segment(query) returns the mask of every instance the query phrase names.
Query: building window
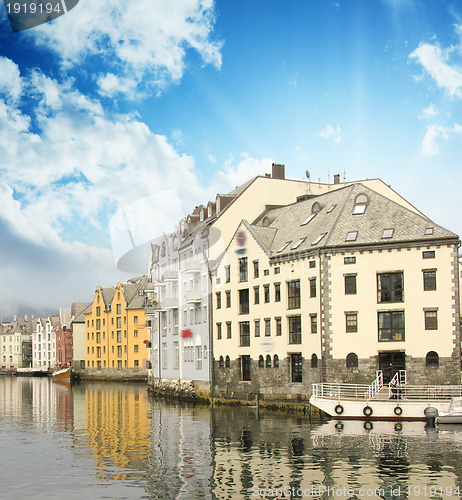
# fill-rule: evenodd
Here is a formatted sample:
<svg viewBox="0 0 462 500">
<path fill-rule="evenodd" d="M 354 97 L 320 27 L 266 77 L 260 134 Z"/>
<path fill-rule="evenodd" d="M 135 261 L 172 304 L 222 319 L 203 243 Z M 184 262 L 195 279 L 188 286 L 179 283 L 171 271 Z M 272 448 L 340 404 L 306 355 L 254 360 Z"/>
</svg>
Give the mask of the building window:
<svg viewBox="0 0 462 500">
<path fill-rule="evenodd" d="M 311 359 L 311 368 L 315 369 L 316 368 L 318 367 L 318 358 L 316 354 L 314 353 L 313 352 Z"/>
<path fill-rule="evenodd" d="M 435 251 L 423 251 L 422 254 L 422 258 L 425 259 L 434 259 L 435 257 Z"/>
<path fill-rule="evenodd" d="M 174 359 L 174 369 L 179 369 L 179 343 L 180 342 L 176 341 L 173 343 Z"/>
<path fill-rule="evenodd" d="M 357 314 L 356 312 L 347 312 L 346 314 L 345 312 L 346 330 L 347 333 L 355 333 L 358 331 Z"/>
<path fill-rule="evenodd" d="M 264 301 L 265 303 L 269 303 L 270 301 L 270 292 L 269 285 L 263 285 L 264 291 Z"/>
<path fill-rule="evenodd" d="M 344 276 L 345 294 L 355 294 L 357 293 L 356 280 L 356 275 L 346 275 Z"/>
<path fill-rule="evenodd" d="M 246 322 L 240 322 L 239 324 L 240 336 L 240 346 L 242 347 L 246 347 L 250 346 L 250 324 L 247 320 Z"/>
<path fill-rule="evenodd" d="M 264 272 L 264 276 L 268 276 L 269 274 L 269 269 L 265 269 Z"/>
<path fill-rule="evenodd" d="M 239 290 L 239 314 L 249 314 L 249 289 L 242 289 L 244 290 Z"/>
<path fill-rule="evenodd" d="M 393 237 L 394 229 L 392 228 L 388 229 L 384 229 L 382 235 L 382 239 L 392 238 Z"/>
<path fill-rule="evenodd" d="M 264 359 L 263 355 L 260 355 L 259 358 L 258 363 L 258 367 L 260 368 L 264 368 Z"/>
<path fill-rule="evenodd" d="M 434 270 L 423 270 L 423 275 L 424 291 L 432 291 L 436 290 L 436 270 L 432 269 Z"/>
<path fill-rule="evenodd" d="M 389 273 L 377 274 L 377 281 L 378 301 L 379 303 L 388 302 L 403 302 L 404 298 L 404 283 L 403 272 L 398 272 L 396 273 Z"/>
<path fill-rule="evenodd" d="M 163 369 L 167 369 L 167 343 L 163 343 L 162 346 L 162 365 Z"/>
<path fill-rule="evenodd" d="M 100 316 L 100 309 L 102 309 L 98 306 L 97 308 L 96 306 L 96 316 Z M 98 297 L 99 299 L 99 296 Z"/>
<path fill-rule="evenodd" d="M 139 331 L 138 330 L 134 330 L 134 336 L 136 339 L 139 335 Z"/>
<path fill-rule="evenodd" d="M 255 333 L 255 337 L 260 337 L 260 320 L 256 320 L 254 321 Z"/>
<path fill-rule="evenodd" d="M 302 368 L 303 362 L 301 353 L 293 353 L 290 355 L 291 361 L 291 381 L 294 382 L 302 382 Z"/>
<path fill-rule="evenodd" d="M 288 282 L 288 309 L 293 309 L 300 308 L 301 304 L 301 299 L 300 280 Z"/>
<path fill-rule="evenodd" d="M 244 282 L 248 281 L 248 266 L 247 257 L 241 257 L 243 258 L 239 258 L 239 264 L 240 282 Z"/>
<path fill-rule="evenodd" d="M 221 323 L 217 323 L 217 340 L 221 340 L 222 338 L 222 325 Z"/>
<path fill-rule="evenodd" d="M 309 279 L 310 285 L 310 297 L 316 297 L 316 278 L 311 278 Z"/>
<path fill-rule="evenodd" d="M 367 195 L 362 193 L 357 195 L 354 202 L 354 206 L 352 214 L 355 215 L 360 215 L 364 214 L 369 203 L 369 199 Z"/>
<path fill-rule="evenodd" d="M 344 257 L 344 264 L 355 264 L 356 262 L 356 257 Z"/>
<path fill-rule="evenodd" d="M 266 368 L 271 368 L 272 366 L 272 360 L 270 355 L 268 354 L 266 357 L 266 365 L 265 363 Z"/>
<path fill-rule="evenodd" d="M 199 344 L 199 346 L 196 346 L 196 370 L 202 370 L 202 348 Z"/>
<path fill-rule="evenodd" d="M 229 308 L 231 307 L 231 292 L 229 291 L 227 291 L 225 292 L 226 296 L 226 307 Z"/>
<path fill-rule="evenodd" d="M 134 367 L 139 367 L 139 360 L 134 360 Z M 106 363 L 105 360 L 104 363 Z"/>
<path fill-rule="evenodd" d="M 282 319 L 281 317 L 277 317 L 275 318 L 276 326 L 276 336 L 281 336 L 282 334 Z"/>
<path fill-rule="evenodd" d="M 228 283 L 230 282 L 230 266 L 225 266 L 225 282 Z"/>
<path fill-rule="evenodd" d="M 227 330 L 227 338 L 230 339 L 231 339 L 232 332 L 231 329 L 231 322 L 227 322 L 226 324 Z"/>
<path fill-rule="evenodd" d="M 225 368 L 230 368 L 230 358 L 228 354 L 225 359 Z"/>
<path fill-rule="evenodd" d="M 254 263 L 253 264 L 254 278 L 259 278 L 259 261 L 257 260 L 252 262 Z"/>
<path fill-rule="evenodd" d="M 134 322 L 135 324 L 138 323 L 138 316 L 134 316 Z"/>
<path fill-rule="evenodd" d="M 301 320 L 301 316 L 292 316 L 288 318 L 289 322 L 289 344 L 301 344 L 302 342 Z"/>
<path fill-rule="evenodd" d="M 346 367 L 349 368 L 357 368 L 358 366 L 358 356 L 354 353 L 349 353 L 346 358 Z"/>
<path fill-rule="evenodd" d="M 117 304 L 116 307 L 116 312 L 117 314 L 121 314 L 121 304 Z M 119 300 L 120 298 L 120 292 L 119 294 Z"/>
<path fill-rule="evenodd" d="M 274 285 L 275 289 L 275 302 L 279 302 L 281 299 L 281 288 L 280 283 L 277 283 Z"/>
<path fill-rule="evenodd" d="M 273 367 L 275 368 L 279 368 L 279 358 L 277 354 L 276 353 L 273 357 Z"/>
<path fill-rule="evenodd" d="M 117 333 L 117 342 L 120 342 L 118 343 L 122 342 L 122 334 L 120 330 L 118 330 Z"/>
<path fill-rule="evenodd" d="M 116 324 L 117 328 L 121 328 L 121 317 L 117 317 L 116 322 Z"/>
<path fill-rule="evenodd" d="M 274 270 L 274 274 L 280 274 L 280 267 L 278 266 L 279 267 L 275 267 Z"/>
<path fill-rule="evenodd" d="M 244 381 L 250 381 L 251 379 L 251 373 L 250 369 L 251 363 L 250 356 L 248 355 L 244 355 L 239 358 L 241 362 L 241 380 Z"/>
<path fill-rule="evenodd" d="M 271 336 L 271 320 L 268 318 L 266 318 L 265 321 L 265 336 Z"/>
<path fill-rule="evenodd" d="M 358 233 L 357 231 L 350 231 L 352 232 L 348 232 L 346 237 L 345 240 L 346 241 L 356 241 Z"/>
<path fill-rule="evenodd" d="M 122 357 L 122 346 L 118 346 L 118 356 L 119 358 Z"/>
<path fill-rule="evenodd" d="M 429 367 L 438 367 L 439 365 L 439 356 L 435 351 L 431 351 L 427 353 L 426 358 L 426 366 Z"/>
<path fill-rule="evenodd" d="M 101 334 L 100 332 L 96 332 L 96 343 L 101 343 Z"/>
<path fill-rule="evenodd" d="M 217 309 L 221 309 L 221 292 L 216 292 L 216 307 Z"/>
<path fill-rule="evenodd" d="M 438 328 L 437 315 L 437 310 L 426 310 L 425 312 L 424 310 L 425 324 L 425 330 L 437 330 Z"/>
<path fill-rule="evenodd" d="M 254 304 L 258 304 L 260 303 L 259 294 L 259 287 L 257 286 L 255 287 L 254 288 Z"/>
<path fill-rule="evenodd" d="M 223 356 L 220 356 L 219 361 L 219 368 L 224 368 L 224 360 Z"/>
<path fill-rule="evenodd" d="M 310 316 L 311 328 L 311 332 L 312 334 L 316 334 L 317 332 L 317 315 L 315 314 L 311 314 Z"/>
<path fill-rule="evenodd" d="M 310 262 L 309 260 L 309 268 L 315 268 L 316 266 L 316 262 L 315 260 L 311 260 Z"/>
<path fill-rule="evenodd" d="M 386 312 L 378 312 L 378 341 L 405 341 L 405 334 L 404 311 L 388 311 Z"/>
</svg>

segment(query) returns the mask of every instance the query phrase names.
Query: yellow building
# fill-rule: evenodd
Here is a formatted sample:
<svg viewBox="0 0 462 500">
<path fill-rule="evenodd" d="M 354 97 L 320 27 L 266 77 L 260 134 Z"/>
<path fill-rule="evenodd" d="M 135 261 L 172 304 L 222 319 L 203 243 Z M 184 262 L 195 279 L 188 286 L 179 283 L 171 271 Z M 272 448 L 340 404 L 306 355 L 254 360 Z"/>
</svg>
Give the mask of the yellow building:
<svg viewBox="0 0 462 500">
<path fill-rule="evenodd" d="M 146 278 L 133 279 L 126 283 L 118 283 L 116 287 L 97 287 L 90 311 L 85 314 L 85 334 L 86 344 L 85 348 L 86 370 L 89 374 L 98 375 L 109 375 L 114 371 L 128 371 L 132 374 L 146 371 L 147 352 L 146 343 L 147 339 L 146 320 L 144 305 L 145 298 L 140 293 L 145 284 Z"/>
</svg>

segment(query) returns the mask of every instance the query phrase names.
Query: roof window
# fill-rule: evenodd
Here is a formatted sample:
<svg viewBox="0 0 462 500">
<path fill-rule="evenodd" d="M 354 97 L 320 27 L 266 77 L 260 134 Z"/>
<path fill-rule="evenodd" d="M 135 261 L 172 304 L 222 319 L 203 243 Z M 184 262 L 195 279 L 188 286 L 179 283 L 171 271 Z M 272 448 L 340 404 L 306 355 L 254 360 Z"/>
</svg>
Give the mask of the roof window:
<svg viewBox="0 0 462 500">
<path fill-rule="evenodd" d="M 434 229 L 433 227 L 429 227 L 425 229 L 425 235 L 433 235 L 433 231 Z"/>
<path fill-rule="evenodd" d="M 277 253 L 279 253 L 286 249 L 289 245 L 292 242 L 290 241 L 288 242 L 286 242 L 282 247 L 277 250 Z"/>
<path fill-rule="evenodd" d="M 308 216 L 308 217 L 305 221 L 301 223 L 301 226 L 308 224 L 317 214 L 318 213 L 313 213 Z"/>
<path fill-rule="evenodd" d="M 307 238 L 301 238 L 298 242 L 293 245 L 291 249 L 295 249 L 299 247 L 306 239 Z"/>
<path fill-rule="evenodd" d="M 332 205 L 327 211 L 327 213 L 329 213 L 333 211 L 336 207 L 336 205 Z"/>
<path fill-rule="evenodd" d="M 356 241 L 356 240 L 358 233 L 357 231 L 351 231 L 353 232 L 348 232 L 346 237 L 345 241 Z"/>
<path fill-rule="evenodd" d="M 315 245 L 319 243 L 324 237 L 327 233 L 323 233 L 319 235 L 312 243 L 312 245 Z"/>
<path fill-rule="evenodd" d="M 382 238 L 391 238 L 393 237 L 394 229 L 392 228 L 390 229 L 384 229 L 383 231 Z"/>
<path fill-rule="evenodd" d="M 368 196 L 363 193 L 357 195 L 354 202 L 354 206 L 352 214 L 355 215 L 360 215 L 364 214 L 369 203 L 369 199 Z"/>
</svg>

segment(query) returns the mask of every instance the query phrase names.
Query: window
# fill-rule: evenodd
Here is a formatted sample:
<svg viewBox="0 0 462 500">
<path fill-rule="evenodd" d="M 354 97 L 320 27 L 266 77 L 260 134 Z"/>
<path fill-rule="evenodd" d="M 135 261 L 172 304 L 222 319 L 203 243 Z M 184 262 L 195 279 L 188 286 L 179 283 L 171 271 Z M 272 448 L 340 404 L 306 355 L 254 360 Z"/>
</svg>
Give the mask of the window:
<svg viewBox="0 0 462 500">
<path fill-rule="evenodd" d="M 251 376 L 250 369 L 251 363 L 250 356 L 248 355 L 244 355 L 239 358 L 241 362 L 241 380 L 244 381 L 249 381 L 251 380 Z"/>
<path fill-rule="evenodd" d="M 365 213 L 366 207 L 368 205 L 355 205 L 352 214 L 355 215 L 361 215 Z"/>
<path fill-rule="evenodd" d="M 240 278 L 240 282 L 244 282 L 248 281 L 248 272 L 247 257 L 241 257 L 243 258 L 239 258 L 239 266 Z"/>
<path fill-rule="evenodd" d="M 260 368 L 264 368 L 264 359 L 263 355 L 260 355 L 259 358 L 258 363 L 258 367 Z"/>
<path fill-rule="evenodd" d="M 356 241 L 358 233 L 357 231 L 351 231 L 353 232 L 348 232 L 346 237 L 345 240 L 346 241 Z"/>
<path fill-rule="evenodd" d="M 231 322 L 227 322 L 226 324 L 227 330 L 227 338 L 230 339 L 231 339 L 232 332 L 231 327 Z"/>
<path fill-rule="evenodd" d="M 199 344 L 199 346 L 196 346 L 196 370 L 202 370 L 202 348 Z"/>
<path fill-rule="evenodd" d="M 316 266 L 316 262 L 315 260 L 311 260 L 310 262 L 309 260 L 309 268 L 315 268 Z"/>
<path fill-rule="evenodd" d="M 252 262 L 254 263 L 253 264 L 254 278 L 259 278 L 259 261 L 257 260 Z"/>
<path fill-rule="evenodd" d="M 346 367 L 349 368 L 357 368 L 358 366 L 358 356 L 354 353 L 349 353 L 346 358 Z"/>
<path fill-rule="evenodd" d="M 435 351 L 431 351 L 427 353 L 426 358 L 426 366 L 429 367 L 438 367 L 439 365 L 439 356 Z"/>
<path fill-rule="evenodd" d="M 437 310 L 426 310 L 424 311 L 425 323 L 425 330 L 437 330 L 438 328 L 437 315 Z"/>
<path fill-rule="evenodd" d="M 206 323 L 207 323 L 208 319 L 207 314 L 207 306 L 205 306 L 207 305 L 203 306 L 203 322 Z"/>
<path fill-rule="evenodd" d="M 222 338 L 222 323 L 217 323 L 217 340 L 221 340 Z"/>
<path fill-rule="evenodd" d="M 180 342 L 176 341 L 173 343 L 174 357 L 174 369 L 179 369 L 179 343 Z"/>
<path fill-rule="evenodd" d="M 311 332 L 312 334 L 316 334 L 317 332 L 317 315 L 315 314 L 311 314 L 310 316 L 311 328 Z"/>
<path fill-rule="evenodd" d="M 355 333 L 358 331 L 357 314 L 356 312 L 346 312 L 345 314 L 346 330 L 347 333 Z"/>
<path fill-rule="evenodd" d="M 272 364 L 272 360 L 270 355 L 268 354 L 266 357 L 266 365 L 265 363 L 266 368 L 271 368 Z"/>
<path fill-rule="evenodd" d="M 307 219 L 304 220 L 301 224 L 301 226 L 308 224 L 317 214 L 318 213 L 313 213 L 309 215 Z"/>
<path fill-rule="evenodd" d="M 246 347 L 250 346 L 250 324 L 247 320 L 246 322 L 240 322 L 239 324 L 240 336 L 240 346 L 242 347 Z"/>
<path fill-rule="evenodd" d="M 221 309 L 221 292 L 216 292 L 216 305 L 217 309 Z"/>
<path fill-rule="evenodd" d="M 96 316 L 100 316 L 100 309 L 102 309 L 98 306 L 96 309 Z M 99 296 L 98 297 L 99 299 Z"/>
<path fill-rule="evenodd" d="M 254 321 L 255 333 L 255 337 L 260 337 L 260 320 L 256 320 Z"/>
<path fill-rule="evenodd" d="M 271 336 L 271 320 L 269 318 L 265 318 L 265 336 Z"/>
<path fill-rule="evenodd" d="M 121 304 L 117 304 L 116 307 L 116 312 L 117 314 L 121 314 Z M 120 292 L 119 294 L 119 300 L 120 298 Z"/>
<path fill-rule="evenodd" d="M 387 341 L 405 341 L 405 334 L 404 311 L 388 311 L 386 312 L 378 312 L 378 339 L 380 342 Z"/>
<path fill-rule="evenodd" d="M 281 300 L 281 296 L 280 283 L 275 283 L 274 288 L 275 286 L 275 302 L 279 302 Z"/>
<path fill-rule="evenodd" d="M 277 317 L 275 318 L 276 326 L 276 336 L 281 336 L 282 334 L 282 319 L 281 317 Z"/>
<path fill-rule="evenodd" d="M 307 238 L 302 238 L 300 239 L 293 245 L 291 249 L 293 250 L 299 247 L 306 239 Z"/>
<path fill-rule="evenodd" d="M 310 297 L 312 298 L 316 297 L 316 278 L 311 278 L 309 279 L 310 283 Z"/>
<path fill-rule="evenodd" d="M 268 276 L 269 274 L 269 269 L 265 269 L 264 272 L 264 276 Z"/>
<path fill-rule="evenodd" d="M 423 270 L 424 291 L 432 291 L 436 290 L 436 270 Z"/>
<path fill-rule="evenodd" d="M 260 303 L 259 292 L 259 287 L 257 286 L 258 287 L 254 287 L 254 304 L 258 304 Z"/>
<path fill-rule="evenodd" d="M 219 361 L 219 368 L 224 368 L 224 360 L 223 356 L 220 356 Z"/>
<path fill-rule="evenodd" d="M 425 259 L 434 259 L 435 257 L 435 251 L 423 251 L 422 254 L 422 258 Z"/>
<path fill-rule="evenodd" d="M 96 334 L 96 343 L 101 343 L 101 334 L 102 333 L 98 332 Z"/>
<path fill-rule="evenodd" d="M 336 205 L 332 205 L 327 211 L 327 213 L 329 213 L 333 211 L 336 207 Z"/>
<path fill-rule="evenodd" d="M 302 382 L 302 363 L 303 365 L 302 355 L 299 353 L 293 353 L 290 355 L 291 361 L 291 381 L 294 382 Z"/>
<path fill-rule="evenodd" d="M 118 356 L 119 358 L 122 357 L 122 346 L 118 346 Z"/>
<path fill-rule="evenodd" d="M 397 272 L 395 273 L 389 273 L 377 274 L 377 281 L 378 301 L 379 303 L 388 302 L 403 302 L 404 299 L 403 294 L 403 272 Z"/>
<path fill-rule="evenodd" d="M 97 347 L 97 357 L 100 358 L 101 356 L 101 347 Z"/>
<path fill-rule="evenodd" d="M 433 227 L 429 227 L 425 229 L 425 235 L 433 235 L 433 231 L 434 229 Z"/>
<path fill-rule="evenodd" d="M 328 233 L 323 233 L 319 235 L 312 243 L 312 245 L 315 245 L 319 243 L 324 237 Z"/>
<path fill-rule="evenodd" d="M 274 274 L 280 274 L 280 267 L 278 266 L 279 267 L 275 267 L 274 270 Z"/>
<path fill-rule="evenodd" d="M 230 266 L 225 266 L 225 282 L 228 283 L 230 282 Z"/>
<path fill-rule="evenodd" d="M 301 304 L 301 299 L 300 280 L 288 282 L 288 309 L 293 309 L 300 308 Z"/>
<path fill-rule="evenodd" d="M 345 288 L 345 294 L 355 294 L 357 293 L 356 282 L 356 275 L 346 275 L 344 276 Z"/>
<path fill-rule="evenodd" d="M 225 368 L 230 368 L 230 358 L 228 354 L 225 359 Z"/>
<path fill-rule="evenodd" d="M 311 357 L 311 368 L 317 368 L 318 366 L 318 358 L 316 354 L 314 352 Z"/>
<path fill-rule="evenodd" d="M 287 242 L 278 249 L 277 252 L 278 253 L 282 252 L 284 250 L 290 245 L 291 241 L 290 241 L 288 242 Z"/>
<path fill-rule="evenodd" d="M 356 262 L 356 257 L 344 257 L 344 264 L 355 264 Z"/>
<path fill-rule="evenodd" d="M 134 322 L 135 324 L 138 323 L 138 316 L 134 316 Z"/>
<path fill-rule="evenodd" d="M 273 367 L 275 368 L 279 368 L 279 358 L 277 354 L 276 353 L 273 357 Z"/>
<path fill-rule="evenodd" d="M 231 307 L 231 292 L 229 291 L 227 291 L 225 292 L 226 296 L 226 307 L 229 308 Z"/>
<path fill-rule="evenodd" d="M 302 343 L 301 320 L 301 316 L 292 316 L 288 318 L 289 322 L 289 344 L 300 344 Z"/>
<path fill-rule="evenodd" d="M 388 229 L 384 229 L 382 235 L 382 239 L 391 238 L 393 237 L 394 229 L 392 228 Z"/>
<path fill-rule="evenodd" d="M 122 335 L 120 330 L 118 330 L 117 333 L 117 342 L 120 342 L 118 343 L 122 342 Z"/>
<path fill-rule="evenodd" d="M 239 290 L 239 314 L 249 314 L 249 289 L 242 289 L 244 290 Z"/>
<path fill-rule="evenodd" d="M 270 292 L 269 285 L 263 285 L 264 289 L 264 301 L 265 303 L 269 303 L 270 301 Z"/>
<path fill-rule="evenodd" d="M 134 345 L 134 352 L 139 352 L 139 346 L 138 345 Z"/>
<path fill-rule="evenodd" d="M 121 317 L 117 317 L 116 321 L 117 327 L 117 328 L 121 328 Z"/>
</svg>

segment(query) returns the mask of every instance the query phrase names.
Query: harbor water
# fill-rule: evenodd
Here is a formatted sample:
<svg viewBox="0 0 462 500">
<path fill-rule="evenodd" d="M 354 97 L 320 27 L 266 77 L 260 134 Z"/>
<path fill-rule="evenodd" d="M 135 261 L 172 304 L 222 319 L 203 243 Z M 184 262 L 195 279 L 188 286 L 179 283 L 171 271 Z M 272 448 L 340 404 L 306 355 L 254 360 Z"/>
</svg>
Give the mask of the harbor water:
<svg viewBox="0 0 462 500">
<path fill-rule="evenodd" d="M 306 498 L 315 499 L 339 498 L 430 499 L 462 498 L 461 476 L 462 456 L 462 425 L 453 427 L 427 428 L 424 422 L 397 422 L 310 421 L 308 417 L 261 410 L 257 407 L 201 407 L 155 400 L 148 395 L 145 384 L 88 382 L 71 386 L 54 382 L 47 378 L 0 377 L 0 498 L 11 499 L 246 499 Z"/>
</svg>

